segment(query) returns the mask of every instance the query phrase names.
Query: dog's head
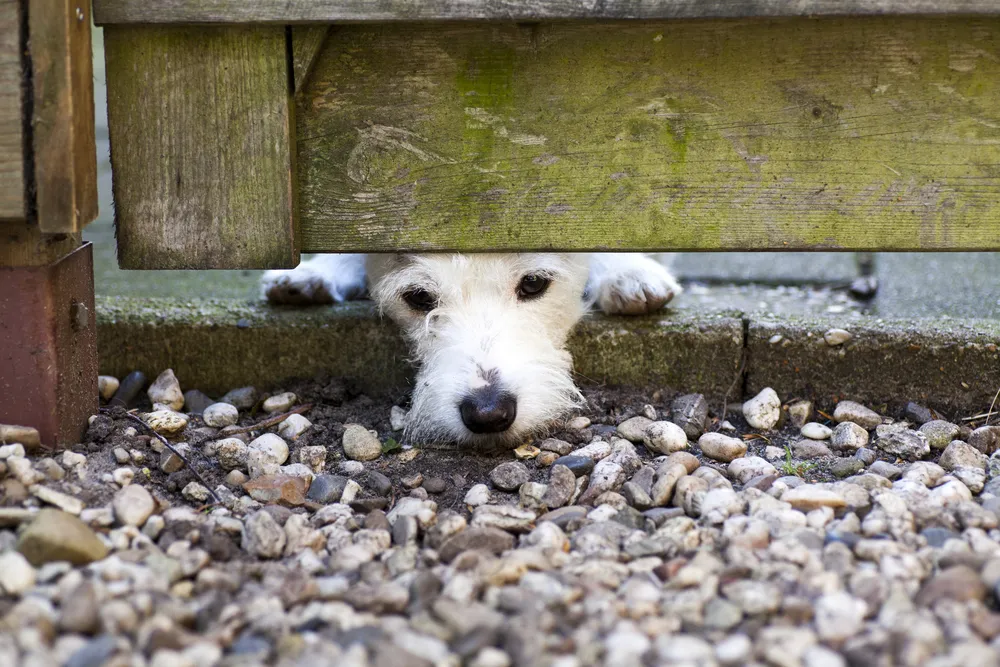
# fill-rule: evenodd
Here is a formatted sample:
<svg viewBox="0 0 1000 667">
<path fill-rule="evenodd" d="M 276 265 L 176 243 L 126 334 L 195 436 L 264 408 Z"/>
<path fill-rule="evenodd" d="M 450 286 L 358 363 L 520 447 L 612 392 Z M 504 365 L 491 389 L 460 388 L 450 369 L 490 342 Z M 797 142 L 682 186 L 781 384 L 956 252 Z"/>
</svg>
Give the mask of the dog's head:
<svg viewBox="0 0 1000 667">
<path fill-rule="evenodd" d="M 371 255 L 368 266 L 370 292 L 382 311 L 400 325 L 411 344 L 419 368 L 406 435 L 412 441 L 455 441 L 470 445 L 516 444 L 579 404 L 582 399 L 571 378 L 571 357 L 564 347 L 569 333 L 584 311 L 583 294 L 588 274 L 588 257 L 574 254 L 494 254 L 486 255 Z"/>
</svg>

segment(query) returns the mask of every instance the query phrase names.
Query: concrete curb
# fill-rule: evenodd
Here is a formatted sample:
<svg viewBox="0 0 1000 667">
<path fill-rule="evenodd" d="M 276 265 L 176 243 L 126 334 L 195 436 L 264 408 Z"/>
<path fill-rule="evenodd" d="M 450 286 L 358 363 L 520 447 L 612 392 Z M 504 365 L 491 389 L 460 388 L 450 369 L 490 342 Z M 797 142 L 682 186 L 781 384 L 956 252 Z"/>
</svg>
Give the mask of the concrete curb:
<svg viewBox="0 0 1000 667">
<path fill-rule="evenodd" d="M 811 397 L 826 406 L 841 397 L 894 406 L 913 399 L 955 415 L 985 410 L 1000 384 L 1000 322 L 961 319 L 943 322 L 850 319 L 845 326 L 843 317 L 770 319 L 733 313 L 667 313 L 639 318 L 588 316 L 569 341 L 580 381 L 655 387 L 702 393 L 713 399 L 737 400 L 772 385 L 782 397 Z M 120 377 L 134 369 L 153 375 L 171 366 L 186 386 L 213 393 L 244 385 L 277 386 L 287 380 L 325 373 L 355 379 L 370 393 L 404 390 L 412 373 L 403 341 L 392 326 L 379 320 L 369 303 L 354 303 L 332 308 L 274 308 L 261 303 L 98 297 L 97 307 L 100 372 Z M 849 342 L 832 348 L 823 341 L 823 333 L 833 327 L 844 327 L 853 333 Z"/>
</svg>

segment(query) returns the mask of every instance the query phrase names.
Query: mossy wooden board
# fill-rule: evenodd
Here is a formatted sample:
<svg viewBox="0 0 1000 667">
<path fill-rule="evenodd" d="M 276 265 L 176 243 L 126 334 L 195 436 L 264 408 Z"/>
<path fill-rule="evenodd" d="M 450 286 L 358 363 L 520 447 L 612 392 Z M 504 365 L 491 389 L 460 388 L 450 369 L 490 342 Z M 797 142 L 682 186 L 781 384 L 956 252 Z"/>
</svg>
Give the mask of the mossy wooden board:
<svg viewBox="0 0 1000 667">
<path fill-rule="evenodd" d="M 297 107 L 297 142 L 303 251 L 683 249 L 1000 249 L 1000 18 L 865 18 L 617 23 L 356 25 L 335 27 L 318 58 Z"/>
</svg>

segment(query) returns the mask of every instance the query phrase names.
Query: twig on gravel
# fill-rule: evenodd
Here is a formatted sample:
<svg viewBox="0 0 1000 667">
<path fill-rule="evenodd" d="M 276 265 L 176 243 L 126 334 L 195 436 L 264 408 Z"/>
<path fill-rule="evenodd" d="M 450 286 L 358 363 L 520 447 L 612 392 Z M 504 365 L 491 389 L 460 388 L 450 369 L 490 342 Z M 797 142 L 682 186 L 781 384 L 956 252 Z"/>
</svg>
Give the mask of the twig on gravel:
<svg viewBox="0 0 1000 667">
<path fill-rule="evenodd" d="M 136 415 L 123 410 L 122 413 L 128 419 L 140 425 L 155 437 L 169 450 L 180 459 L 191 472 L 198 481 L 212 496 L 217 504 L 222 504 L 221 499 L 202 476 L 191 464 L 184 455 L 173 446 L 167 439 L 157 432 L 145 421 Z M 113 418 L 118 414 L 116 410 L 105 408 L 100 408 L 98 412 Z"/>
<path fill-rule="evenodd" d="M 248 426 L 229 429 L 224 430 L 227 437 L 234 434 L 245 433 L 256 430 L 272 427 L 282 422 L 293 415 L 302 413 L 312 409 L 313 404 L 309 403 L 300 406 L 283 414 L 271 417 L 255 424 Z"/>
<path fill-rule="evenodd" d="M 722 423 L 726 420 L 729 396 L 738 383 L 743 377 L 747 360 L 747 354 L 745 348 L 741 355 L 740 364 L 735 377 L 733 381 L 725 393 L 723 398 L 721 416 L 717 425 L 716 431 L 722 428 Z"/>
<path fill-rule="evenodd" d="M 989 425 L 990 419 L 994 414 L 994 407 L 996 406 L 998 398 L 1000 398 L 1000 388 L 998 388 L 990 407 L 987 415 L 985 425 Z"/>
</svg>

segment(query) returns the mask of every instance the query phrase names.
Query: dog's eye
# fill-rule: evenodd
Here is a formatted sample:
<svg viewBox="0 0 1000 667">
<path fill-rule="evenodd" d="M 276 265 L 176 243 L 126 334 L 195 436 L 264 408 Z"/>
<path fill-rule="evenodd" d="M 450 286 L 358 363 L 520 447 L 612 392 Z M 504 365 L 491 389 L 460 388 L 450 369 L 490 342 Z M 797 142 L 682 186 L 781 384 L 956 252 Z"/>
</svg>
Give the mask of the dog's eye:
<svg viewBox="0 0 1000 667">
<path fill-rule="evenodd" d="M 538 298 L 543 295 L 551 283 L 551 279 L 542 275 L 532 274 L 528 274 L 521 279 L 517 291 L 519 300 L 529 300 Z"/>
<path fill-rule="evenodd" d="M 419 288 L 415 288 L 404 293 L 402 297 L 405 302 L 414 310 L 424 312 L 429 312 L 433 310 L 437 307 L 437 300 L 435 296 L 426 290 Z"/>
</svg>

